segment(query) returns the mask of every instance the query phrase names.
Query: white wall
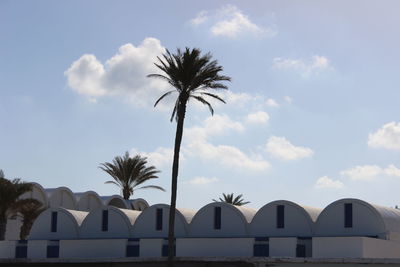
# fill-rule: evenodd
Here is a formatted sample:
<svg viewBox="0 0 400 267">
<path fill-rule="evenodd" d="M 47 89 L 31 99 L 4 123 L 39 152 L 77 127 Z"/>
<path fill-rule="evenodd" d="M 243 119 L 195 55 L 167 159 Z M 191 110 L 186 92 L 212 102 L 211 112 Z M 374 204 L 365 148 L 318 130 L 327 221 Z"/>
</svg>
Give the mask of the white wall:
<svg viewBox="0 0 400 267">
<path fill-rule="evenodd" d="M 94 239 L 92 240 L 60 240 L 60 250 L 59 254 L 60 258 L 78 258 L 82 259 L 97 258 L 120 258 L 126 256 L 127 239 Z"/>
<path fill-rule="evenodd" d="M 28 246 L 27 251 L 27 257 L 33 259 L 47 258 L 47 249 L 48 241 L 46 240 L 29 240 L 27 246 Z"/>
<path fill-rule="evenodd" d="M 15 253 L 16 241 L 0 241 L 0 259 L 7 258 L 15 258 Z"/>
<path fill-rule="evenodd" d="M 72 209 L 72 210 L 76 209 L 75 197 L 73 195 L 70 191 L 65 190 L 61 189 L 58 189 L 53 192 L 52 193 L 49 199 L 49 206 L 52 207 L 56 208 L 61 207 L 68 209 Z"/>
<path fill-rule="evenodd" d="M 312 254 L 314 258 L 363 258 L 363 244 L 362 237 L 313 237 L 313 252 Z"/>
<path fill-rule="evenodd" d="M 363 257 L 366 258 L 400 258 L 400 243 L 395 241 L 377 239 L 373 238 L 365 238 L 364 236 L 363 241 L 363 246 L 364 248 L 363 253 Z"/>
<path fill-rule="evenodd" d="M 272 257 L 296 257 L 297 238 L 269 238 L 269 256 Z"/>
<path fill-rule="evenodd" d="M 250 234 L 255 237 L 259 236 L 292 237 L 302 236 L 311 237 L 313 234 L 313 223 L 309 216 L 299 207 L 290 203 L 290 202 L 285 201 L 283 202 L 277 202 L 271 203 L 266 205 L 258 211 L 254 218 L 249 226 Z M 276 228 L 277 217 L 277 213 L 276 209 L 277 205 L 284 205 L 284 228 Z"/>
<path fill-rule="evenodd" d="M 382 219 L 381 220 L 370 206 L 360 201 L 348 200 L 341 200 L 331 204 L 322 212 L 318 218 L 315 229 L 315 236 L 334 236 L 338 237 L 343 236 L 371 236 L 380 234 L 384 234 L 385 230 Z M 344 228 L 344 203 L 353 203 L 353 228 Z"/>
<path fill-rule="evenodd" d="M 142 238 L 167 238 L 168 234 L 169 206 L 163 204 L 161 205 L 154 205 L 142 211 L 140 215 L 137 219 L 134 225 L 133 232 L 133 237 Z M 187 225 L 183 218 L 177 210 L 175 218 L 175 237 L 186 237 L 186 229 Z M 163 215 L 162 230 L 156 230 L 156 211 L 160 207 L 163 211 Z"/>
<path fill-rule="evenodd" d="M 243 218 L 239 211 L 234 207 L 227 204 L 225 205 L 218 203 L 211 203 L 198 211 L 192 220 L 191 224 L 189 226 L 189 237 L 248 237 L 247 222 Z M 214 229 L 214 207 L 221 207 L 221 229 Z"/>
<path fill-rule="evenodd" d="M 156 239 L 140 239 L 139 245 L 140 247 L 140 257 L 161 257 L 162 255 L 162 247 L 164 243 L 165 240 L 163 239 L 158 239 L 154 238 Z"/>
<path fill-rule="evenodd" d="M 49 209 L 40 214 L 39 216 L 35 221 L 32 227 L 29 237 L 30 240 L 49 240 L 72 239 L 78 239 L 78 226 L 74 218 L 65 211 L 61 209 Z M 51 213 L 54 211 L 58 212 L 57 219 L 57 232 L 51 232 Z"/>
<path fill-rule="evenodd" d="M 5 240 L 19 240 L 20 228 L 22 226 L 22 222 L 20 218 L 19 217 L 17 218 L 12 220 L 10 219 L 7 220 L 6 231 L 5 236 Z"/>
<path fill-rule="evenodd" d="M 183 238 L 176 240 L 176 244 L 177 256 L 182 257 L 212 257 L 216 256 L 237 257 L 249 257 L 253 256 L 253 252 L 254 238 Z"/>
</svg>

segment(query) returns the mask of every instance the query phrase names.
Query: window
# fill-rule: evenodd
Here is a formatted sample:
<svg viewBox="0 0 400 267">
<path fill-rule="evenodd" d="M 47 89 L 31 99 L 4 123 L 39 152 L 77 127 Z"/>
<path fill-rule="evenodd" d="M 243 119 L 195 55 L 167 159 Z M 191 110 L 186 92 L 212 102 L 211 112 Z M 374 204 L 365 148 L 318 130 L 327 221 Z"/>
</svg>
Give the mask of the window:
<svg viewBox="0 0 400 267">
<path fill-rule="evenodd" d="M 352 203 L 345 203 L 344 206 L 344 227 L 347 228 L 352 228 L 353 226 L 353 214 Z"/>
<path fill-rule="evenodd" d="M 102 215 L 102 231 L 108 231 L 108 210 L 103 210 Z"/>
<path fill-rule="evenodd" d="M 51 246 L 47 246 L 47 258 L 58 258 L 59 256 L 59 246 L 57 245 L 49 245 Z"/>
<path fill-rule="evenodd" d="M 277 208 L 277 228 L 284 228 L 284 205 L 278 205 Z"/>
<path fill-rule="evenodd" d="M 58 216 L 57 212 L 52 212 L 51 215 L 51 232 L 57 232 L 57 214 Z"/>
<path fill-rule="evenodd" d="M 168 250 L 169 252 L 168 248 L 168 245 L 166 244 L 165 243 L 162 247 L 162 257 L 167 257 L 168 255 Z M 176 246 L 174 243 L 173 252 L 174 256 L 176 256 Z"/>
<path fill-rule="evenodd" d="M 214 229 L 221 229 L 221 207 L 215 207 L 214 210 Z"/>
<path fill-rule="evenodd" d="M 163 208 L 162 210 L 161 208 L 156 210 L 156 230 L 162 230 L 163 222 Z"/>
<path fill-rule="evenodd" d="M 306 246 L 303 244 L 297 244 L 296 249 L 296 257 L 306 257 Z"/>
<path fill-rule="evenodd" d="M 269 257 L 269 244 L 254 244 L 253 249 L 253 256 L 256 257 Z"/>
</svg>

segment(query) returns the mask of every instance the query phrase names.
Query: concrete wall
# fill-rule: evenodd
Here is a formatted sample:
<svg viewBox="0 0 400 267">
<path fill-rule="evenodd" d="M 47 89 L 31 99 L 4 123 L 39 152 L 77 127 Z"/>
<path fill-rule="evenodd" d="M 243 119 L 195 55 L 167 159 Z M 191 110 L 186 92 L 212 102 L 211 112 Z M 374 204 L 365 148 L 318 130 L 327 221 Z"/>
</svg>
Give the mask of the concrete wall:
<svg viewBox="0 0 400 267">
<path fill-rule="evenodd" d="M 7 222 L 5 237 L 5 240 L 19 240 L 20 228 L 22 226 L 22 222 L 20 218 L 18 217 L 15 219 L 8 219 Z"/>
<path fill-rule="evenodd" d="M 166 240 L 162 239 L 158 239 L 154 238 L 155 239 L 140 239 L 139 245 L 140 247 L 140 257 L 161 257 L 162 255 L 162 247 Z"/>
<path fill-rule="evenodd" d="M 269 241 L 269 253 L 270 257 L 296 257 L 297 238 L 270 238 Z"/>
<path fill-rule="evenodd" d="M 249 257 L 253 256 L 253 252 L 254 238 L 183 238 L 176 240 L 176 248 L 178 257 L 211 257 L 217 256 L 238 257 Z"/>
<path fill-rule="evenodd" d="M 16 241 L 0 241 L 0 259 L 8 259 L 15 258 L 15 253 Z"/>
<path fill-rule="evenodd" d="M 313 252 L 312 254 L 314 258 L 363 258 L 363 237 L 313 237 Z"/>
<path fill-rule="evenodd" d="M 47 257 L 47 249 L 48 241 L 46 240 L 29 240 L 27 246 L 28 246 L 27 251 L 27 257 L 31 259 L 42 259 Z"/>
<path fill-rule="evenodd" d="M 126 251 L 127 239 L 95 239 L 91 240 L 60 240 L 60 258 L 82 258 L 80 259 L 89 258 L 120 258 L 126 256 Z"/>
<path fill-rule="evenodd" d="M 313 234 L 313 222 L 304 209 L 297 205 L 288 201 L 276 201 L 266 205 L 259 210 L 249 226 L 250 234 L 255 237 L 258 236 L 283 237 L 287 237 L 306 236 L 311 237 Z M 276 210 L 278 205 L 284 205 L 284 228 L 277 228 L 277 212 Z"/>
<path fill-rule="evenodd" d="M 220 203 L 211 203 L 200 209 L 193 218 L 189 226 L 189 233 L 188 237 L 227 237 L 231 238 L 236 237 L 248 237 L 247 223 L 240 211 L 233 206 L 228 204 Z M 221 207 L 221 229 L 214 229 L 214 207 Z"/>
</svg>

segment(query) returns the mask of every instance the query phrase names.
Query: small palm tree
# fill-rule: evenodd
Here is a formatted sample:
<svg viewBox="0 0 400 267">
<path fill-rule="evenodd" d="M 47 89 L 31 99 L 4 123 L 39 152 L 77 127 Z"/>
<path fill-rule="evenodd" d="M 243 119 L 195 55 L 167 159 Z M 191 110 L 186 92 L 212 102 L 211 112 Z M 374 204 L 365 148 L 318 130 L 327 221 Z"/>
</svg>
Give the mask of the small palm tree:
<svg viewBox="0 0 400 267">
<path fill-rule="evenodd" d="M 228 194 L 223 193 L 223 198 L 220 197 L 219 200 L 220 201 L 213 199 L 214 202 L 223 202 L 238 206 L 242 206 L 251 203 L 248 201 L 244 201 L 243 197 L 242 199 L 242 194 L 239 195 L 234 198 L 234 193 Z"/>
<path fill-rule="evenodd" d="M 210 90 L 227 89 L 227 85 L 220 83 L 224 81 L 230 81 L 230 77 L 218 74 L 223 70 L 216 60 L 211 60 L 213 56 L 209 53 L 202 55 L 200 50 L 195 48 L 193 49 L 186 48 L 183 52 L 178 48 L 176 54 L 172 54 L 167 50 L 162 59 L 157 57 L 159 62 L 154 64 L 161 70 L 163 74 L 151 74 L 147 76 L 162 79 L 171 85 L 175 89 L 164 93 L 155 103 L 154 107 L 163 99 L 167 96 L 174 93 L 178 93 L 170 120 L 175 119 L 177 123 L 175 139 L 173 164 L 172 169 L 171 194 L 171 200 L 169 218 L 168 249 L 168 266 L 172 265 L 174 254 L 173 248 L 174 240 L 174 232 L 176 205 L 178 172 L 179 166 L 179 159 L 180 149 L 183 133 L 184 120 L 188 103 L 190 99 L 196 100 L 207 106 L 212 114 L 214 113 L 213 107 L 207 100 L 208 97 L 225 103 L 225 101 L 217 95 L 209 92 Z"/>
<path fill-rule="evenodd" d="M 144 186 L 136 188 L 148 180 L 158 178 L 156 174 L 160 172 L 153 166 L 147 167 L 147 158 L 137 155 L 131 158 L 127 151 L 123 157 L 118 156 L 114 158 L 112 163 L 107 162 L 100 164 L 99 168 L 109 174 L 114 180 L 105 182 L 107 184 L 114 184 L 120 187 L 124 199 L 128 200 L 135 190 L 140 189 L 153 188 L 165 191 L 162 187 L 153 185 Z"/>
<path fill-rule="evenodd" d="M 32 190 L 32 184 L 23 182 L 19 179 L 15 179 L 11 180 L 6 179 L 2 170 L 0 170 L 0 240 L 5 240 L 5 235 L 7 223 L 7 220 L 10 215 L 11 209 L 19 200 L 17 199 L 23 194 Z"/>
<path fill-rule="evenodd" d="M 45 209 L 42 203 L 35 199 L 29 198 L 27 199 L 18 200 L 11 208 L 11 209 L 15 214 L 11 217 L 15 218 L 20 217 L 22 220 L 22 225 L 20 229 L 20 239 L 24 241 L 29 234 L 33 224 L 35 220 Z"/>
</svg>

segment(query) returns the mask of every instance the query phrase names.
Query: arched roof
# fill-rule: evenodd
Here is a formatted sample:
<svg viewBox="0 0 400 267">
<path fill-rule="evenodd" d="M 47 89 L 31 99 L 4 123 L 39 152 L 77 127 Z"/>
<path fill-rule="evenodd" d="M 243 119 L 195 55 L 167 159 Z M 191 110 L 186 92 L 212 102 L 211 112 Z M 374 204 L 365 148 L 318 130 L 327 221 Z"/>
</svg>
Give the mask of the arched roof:
<svg viewBox="0 0 400 267">
<path fill-rule="evenodd" d="M 80 230 L 80 234 L 81 238 L 130 238 L 132 232 L 133 226 L 141 212 L 139 211 L 125 209 L 121 209 L 113 206 L 104 206 L 91 211 L 82 224 Z M 102 223 L 102 213 L 105 209 L 108 211 L 107 227 L 107 231 L 102 231 L 101 227 Z"/>
<path fill-rule="evenodd" d="M 88 191 L 84 192 L 74 193 L 74 195 L 77 201 L 77 209 L 80 210 L 84 210 L 85 200 L 87 202 L 90 197 L 93 197 L 98 204 L 94 207 L 92 208 L 90 207 L 85 209 L 86 210 L 88 211 L 94 208 L 100 207 L 103 206 L 103 203 L 99 195 L 94 191 Z"/>
<path fill-rule="evenodd" d="M 197 212 L 191 221 L 189 228 L 189 235 L 193 237 L 198 237 L 202 236 L 207 237 L 240 237 L 248 235 L 248 225 L 256 213 L 256 210 L 240 206 L 233 205 L 223 202 L 212 202 L 203 207 L 199 210 Z M 221 229 L 214 229 L 213 225 L 214 217 L 214 207 L 221 207 Z"/>
<path fill-rule="evenodd" d="M 168 227 L 163 227 L 161 231 L 155 230 L 155 214 L 157 209 L 165 209 L 169 211 L 170 206 L 166 204 L 156 204 L 149 207 L 142 211 L 140 215 L 137 219 L 134 226 L 134 237 L 166 237 L 168 233 Z M 177 208 L 175 218 L 175 228 L 176 236 L 182 235 L 186 235 L 188 230 L 188 224 L 192 219 L 195 213 L 193 210 Z M 163 215 L 163 224 L 164 226 L 168 225 L 169 212 Z"/>
<path fill-rule="evenodd" d="M 293 202 L 285 200 L 276 200 L 268 203 L 258 210 L 250 225 L 250 234 L 256 236 L 305 236 L 309 237 L 313 235 L 315 221 L 322 209 L 304 206 L 303 206 Z M 285 207 L 284 218 L 284 224 L 282 228 L 277 228 L 277 212 L 276 207 L 281 205 Z"/>
<path fill-rule="evenodd" d="M 114 206 L 118 208 L 127 209 L 129 209 L 129 206 L 125 199 L 124 199 L 119 195 L 114 195 L 110 196 L 100 196 L 100 198 L 103 203 L 103 205 L 108 206 Z"/>
<path fill-rule="evenodd" d="M 88 214 L 88 212 L 79 211 L 66 209 L 61 207 L 53 208 L 49 208 L 45 211 L 41 213 L 35 221 L 32 227 L 29 239 L 44 239 L 42 240 L 51 239 L 75 239 L 79 237 L 79 230 L 82 223 Z M 51 232 L 51 220 L 52 212 L 58 212 L 57 227 L 57 232 Z"/>
<path fill-rule="evenodd" d="M 195 217 L 201 216 L 202 211 L 211 207 L 217 206 L 221 206 L 232 210 L 240 216 L 244 223 L 250 223 L 256 213 L 256 210 L 254 209 L 241 206 L 232 205 L 225 202 L 212 202 L 203 207 L 199 210 L 196 213 L 192 221 L 193 221 L 197 218 Z"/>
<path fill-rule="evenodd" d="M 134 210 L 143 210 L 149 207 L 149 205 L 147 201 L 145 199 L 141 198 L 136 198 L 138 199 L 131 199 L 127 201 L 130 205 L 130 209 L 131 208 Z"/>
<path fill-rule="evenodd" d="M 49 203 L 50 207 L 55 207 L 59 206 L 71 209 L 76 209 L 77 203 L 76 199 L 73 193 L 69 188 L 65 187 L 59 187 L 55 188 L 48 188 L 44 189 L 45 192 L 48 198 Z M 64 203 L 60 205 L 57 205 L 59 204 L 54 202 L 56 202 L 58 197 L 61 197 L 61 202 L 63 202 L 63 195 L 64 193 L 69 197 L 72 202 L 69 206 L 65 205 Z"/>
<path fill-rule="evenodd" d="M 28 198 L 33 198 L 41 202 L 42 202 L 45 207 L 48 205 L 48 198 L 46 193 L 43 187 L 39 184 L 35 182 L 30 182 L 31 185 L 32 183 L 32 190 L 29 192 L 24 193 L 21 197 L 21 199 Z"/>
<path fill-rule="evenodd" d="M 327 220 L 326 216 L 327 217 L 331 215 L 333 219 L 336 214 L 331 214 L 335 208 L 335 207 L 340 206 L 345 203 L 351 203 L 360 205 L 362 207 L 366 208 L 371 214 L 376 215 L 373 217 L 368 217 L 367 219 L 361 218 L 359 213 L 358 216 L 353 216 L 353 220 L 357 219 L 362 220 L 362 226 L 369 226 L 368 230 L 371 231 L 373 227 L 374 232 L 364 232 L 365 235 L 382 235 L 387 233 L 392 232 L 400 233 L 400 210 L 388 207 L 385 207 L 367 202 L 359 199 L 351 198 L 346 198 L 335 201 L 327 206 L 321 213 L 318 218 L 316 225 L 316 234 L 321 234 L 322 231 L 324 231 L 324 224 L 323 220 Z M 353 225 L 352 230 L 356 231 L 355 227 L 360 227 L 360 225 Z M 352 232 L 350 229 L 349 231 L 350 235 Z M 354 213 L 354 207 L 353 210 Z"/>
</svg>

